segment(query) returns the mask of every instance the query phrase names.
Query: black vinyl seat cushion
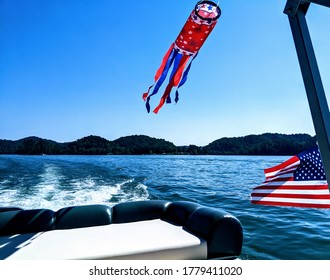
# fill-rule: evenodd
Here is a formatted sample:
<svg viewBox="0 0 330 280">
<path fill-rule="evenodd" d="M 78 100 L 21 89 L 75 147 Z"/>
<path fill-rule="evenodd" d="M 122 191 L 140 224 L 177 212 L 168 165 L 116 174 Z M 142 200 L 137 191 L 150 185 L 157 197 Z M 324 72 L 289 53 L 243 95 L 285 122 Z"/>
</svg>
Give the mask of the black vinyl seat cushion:
<svg viewBox="0 0 330 280">
<path fill-rule="evenodd" d="M 229 256 L 240 256 L 243 242 L 243 230 L 241 224 L 237 218 L 220 209 L 202 206 L 196 203 L 184 201 L 172 202 L 160 200 L 149 200 L 147 201 L 140 201 L 120 203 L 113 206 L 96 204 L 97 205 L 90 205 L 66 207 L 61 209 L 56 212 L 48 209 L 43 209 L 23 210 L 19 208 L 12 207 L 0 208 L 0 236 L 6 236 L 18 234 L 35 233 L 48 231 L 80 228 L 142 221 L 160 219 L 176 226 L 180 226 L 188 232 L 206 241 L 208 250 L 208 258 L 225 258 Z"/>
</svg>

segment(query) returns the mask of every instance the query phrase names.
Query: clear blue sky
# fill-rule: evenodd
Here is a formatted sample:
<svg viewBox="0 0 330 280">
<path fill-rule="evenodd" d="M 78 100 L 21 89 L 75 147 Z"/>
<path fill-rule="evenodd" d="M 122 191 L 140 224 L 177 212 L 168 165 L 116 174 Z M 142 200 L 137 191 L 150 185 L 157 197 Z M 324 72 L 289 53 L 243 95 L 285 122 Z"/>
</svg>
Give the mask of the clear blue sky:
<svg viewBox="0 0 330 280">
<path fill-rule="evenodd" d="M 193 63 L 187 82 L 180 90 L 180 100 L 178 104 L 165 105 L 157 115 L 147 113 L 141 96 L 153 82 L 153 78 L 167 49 L 177 36 L 197 0 L 174 0 L 158 1 L 146 0 L 121 2 L 110 0 L 0 0 L 0 139 L 16 140 L 28 136 L 37 136 L 61 142 L 73 141 L 88 135 L 97 135 L 110 140 L 129 135 L 142 134 L 171 141 L 177 145 L 205 145 L 219 138 L 273 132 L 290 134 L 295 133 L 315 134 L 287 17 L 283 12 L 286 0 L 220 0 L 222 14 L 218 23 Z M 330 92 L 330 9 L 312 5 L 307 16 L 326 92 Z M 157 105 L 162 91 L 152 99 L 152 108 Z"/>
</svg>

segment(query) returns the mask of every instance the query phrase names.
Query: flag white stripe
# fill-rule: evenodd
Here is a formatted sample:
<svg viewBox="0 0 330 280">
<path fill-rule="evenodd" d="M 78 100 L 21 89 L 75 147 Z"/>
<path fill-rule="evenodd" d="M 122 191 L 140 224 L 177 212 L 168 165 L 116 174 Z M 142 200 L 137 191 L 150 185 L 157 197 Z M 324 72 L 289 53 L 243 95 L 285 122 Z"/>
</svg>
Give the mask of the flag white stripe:
<svg viewBox="0 0 330 280">
<path fill-rule="evenodd" d="M 323 180 L 319 180 L 321 181 L 271 181 L 262 183 L 260 186 L 282 186 L 280 185 L 287 186 L 302 186 L 307 185 L 305 186 L 312 185 L 319 185 L 317 186 L 323 185 L 327 185 L 327 183 Z"/>
<path fill-rule="evenodd" d="M 295 168 L 287 168 L 271 172 L 265 172 L 265 175 L 268 176 L 276 176 L 276 175 L 290 172 L 292 173 L 296 171 L 297 169 L 297 167 L 293 167 Z"/>
<path fill-rule="evenodd" d="M 289 178 L 293 177 L 293 173 L 285 173 L 285 174 L 274 176 L 270 178 L 268 177 L 270 176 L 266 176 L 266 180 L 270 180 L 269 181 L 277 179 L 285 178 Z"/>
<path fill-rule="evenodd" d="M 320 190 L 313 190 L 315 189 L 308 190 L 290 189 L 257 189 L 252 192 L 252 193 L 265 194 L 271 194 L 269 193 L 278 194 L 323 194 L 328 195 L 330 194 L 328 189 Z"/>
<path fill-rule="evenodd" d="M 286 172 L 290 170 L 290 169 L 295 170 L 300 163 L 300 161 L 298 161 L 284 168 L 271 172 L 266 173 L 267 176 L 275 176 L 277 173 L 282 172 Z"/>
</svg>

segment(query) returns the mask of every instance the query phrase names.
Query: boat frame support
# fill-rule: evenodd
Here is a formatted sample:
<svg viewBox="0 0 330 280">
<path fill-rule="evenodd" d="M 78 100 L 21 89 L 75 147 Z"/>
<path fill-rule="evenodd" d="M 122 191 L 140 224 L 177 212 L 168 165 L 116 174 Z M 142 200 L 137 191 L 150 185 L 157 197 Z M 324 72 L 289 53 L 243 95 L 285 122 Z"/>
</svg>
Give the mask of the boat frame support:
<svg viewBox="0 0 330 280">
<path fill-rule="evenodd" d="M 315 54 L 306 19 L 306 14 L 311 3 L 322 5 L 330 8 L 330 0 L 288 0 L 284 9 L 284 13 L 288 15 L 292 33 L 301 70 L 308 100 L 311 113 L 322 160 L 328 183 L 329 189 L 330 191 L 330 114 L 324 89 Z"/>
</svg>

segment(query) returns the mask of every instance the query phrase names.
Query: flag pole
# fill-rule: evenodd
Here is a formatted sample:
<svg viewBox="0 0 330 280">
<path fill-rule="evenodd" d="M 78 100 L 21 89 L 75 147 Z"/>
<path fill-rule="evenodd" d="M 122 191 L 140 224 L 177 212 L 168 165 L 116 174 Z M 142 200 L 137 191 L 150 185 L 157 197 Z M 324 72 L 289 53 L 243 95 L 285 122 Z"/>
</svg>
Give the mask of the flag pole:
<svg viewBox="0 0 330 280">
<path fill-rule="evenodd" d="M 307 96 L 312 117 L 318 143 L 321 154 L 322 160 L 328 183 L 329 189 L 330 191 L 330 115 L 326 97 L 313 47 L 306 20 L 306 14 L 311 2 L 325 6 L 330 8 L 330 0 L 288 0 L 284 9 L 284 13 L 288 15 L 289 20 L 295 45 L 305 86 Z"/>
</svg>

